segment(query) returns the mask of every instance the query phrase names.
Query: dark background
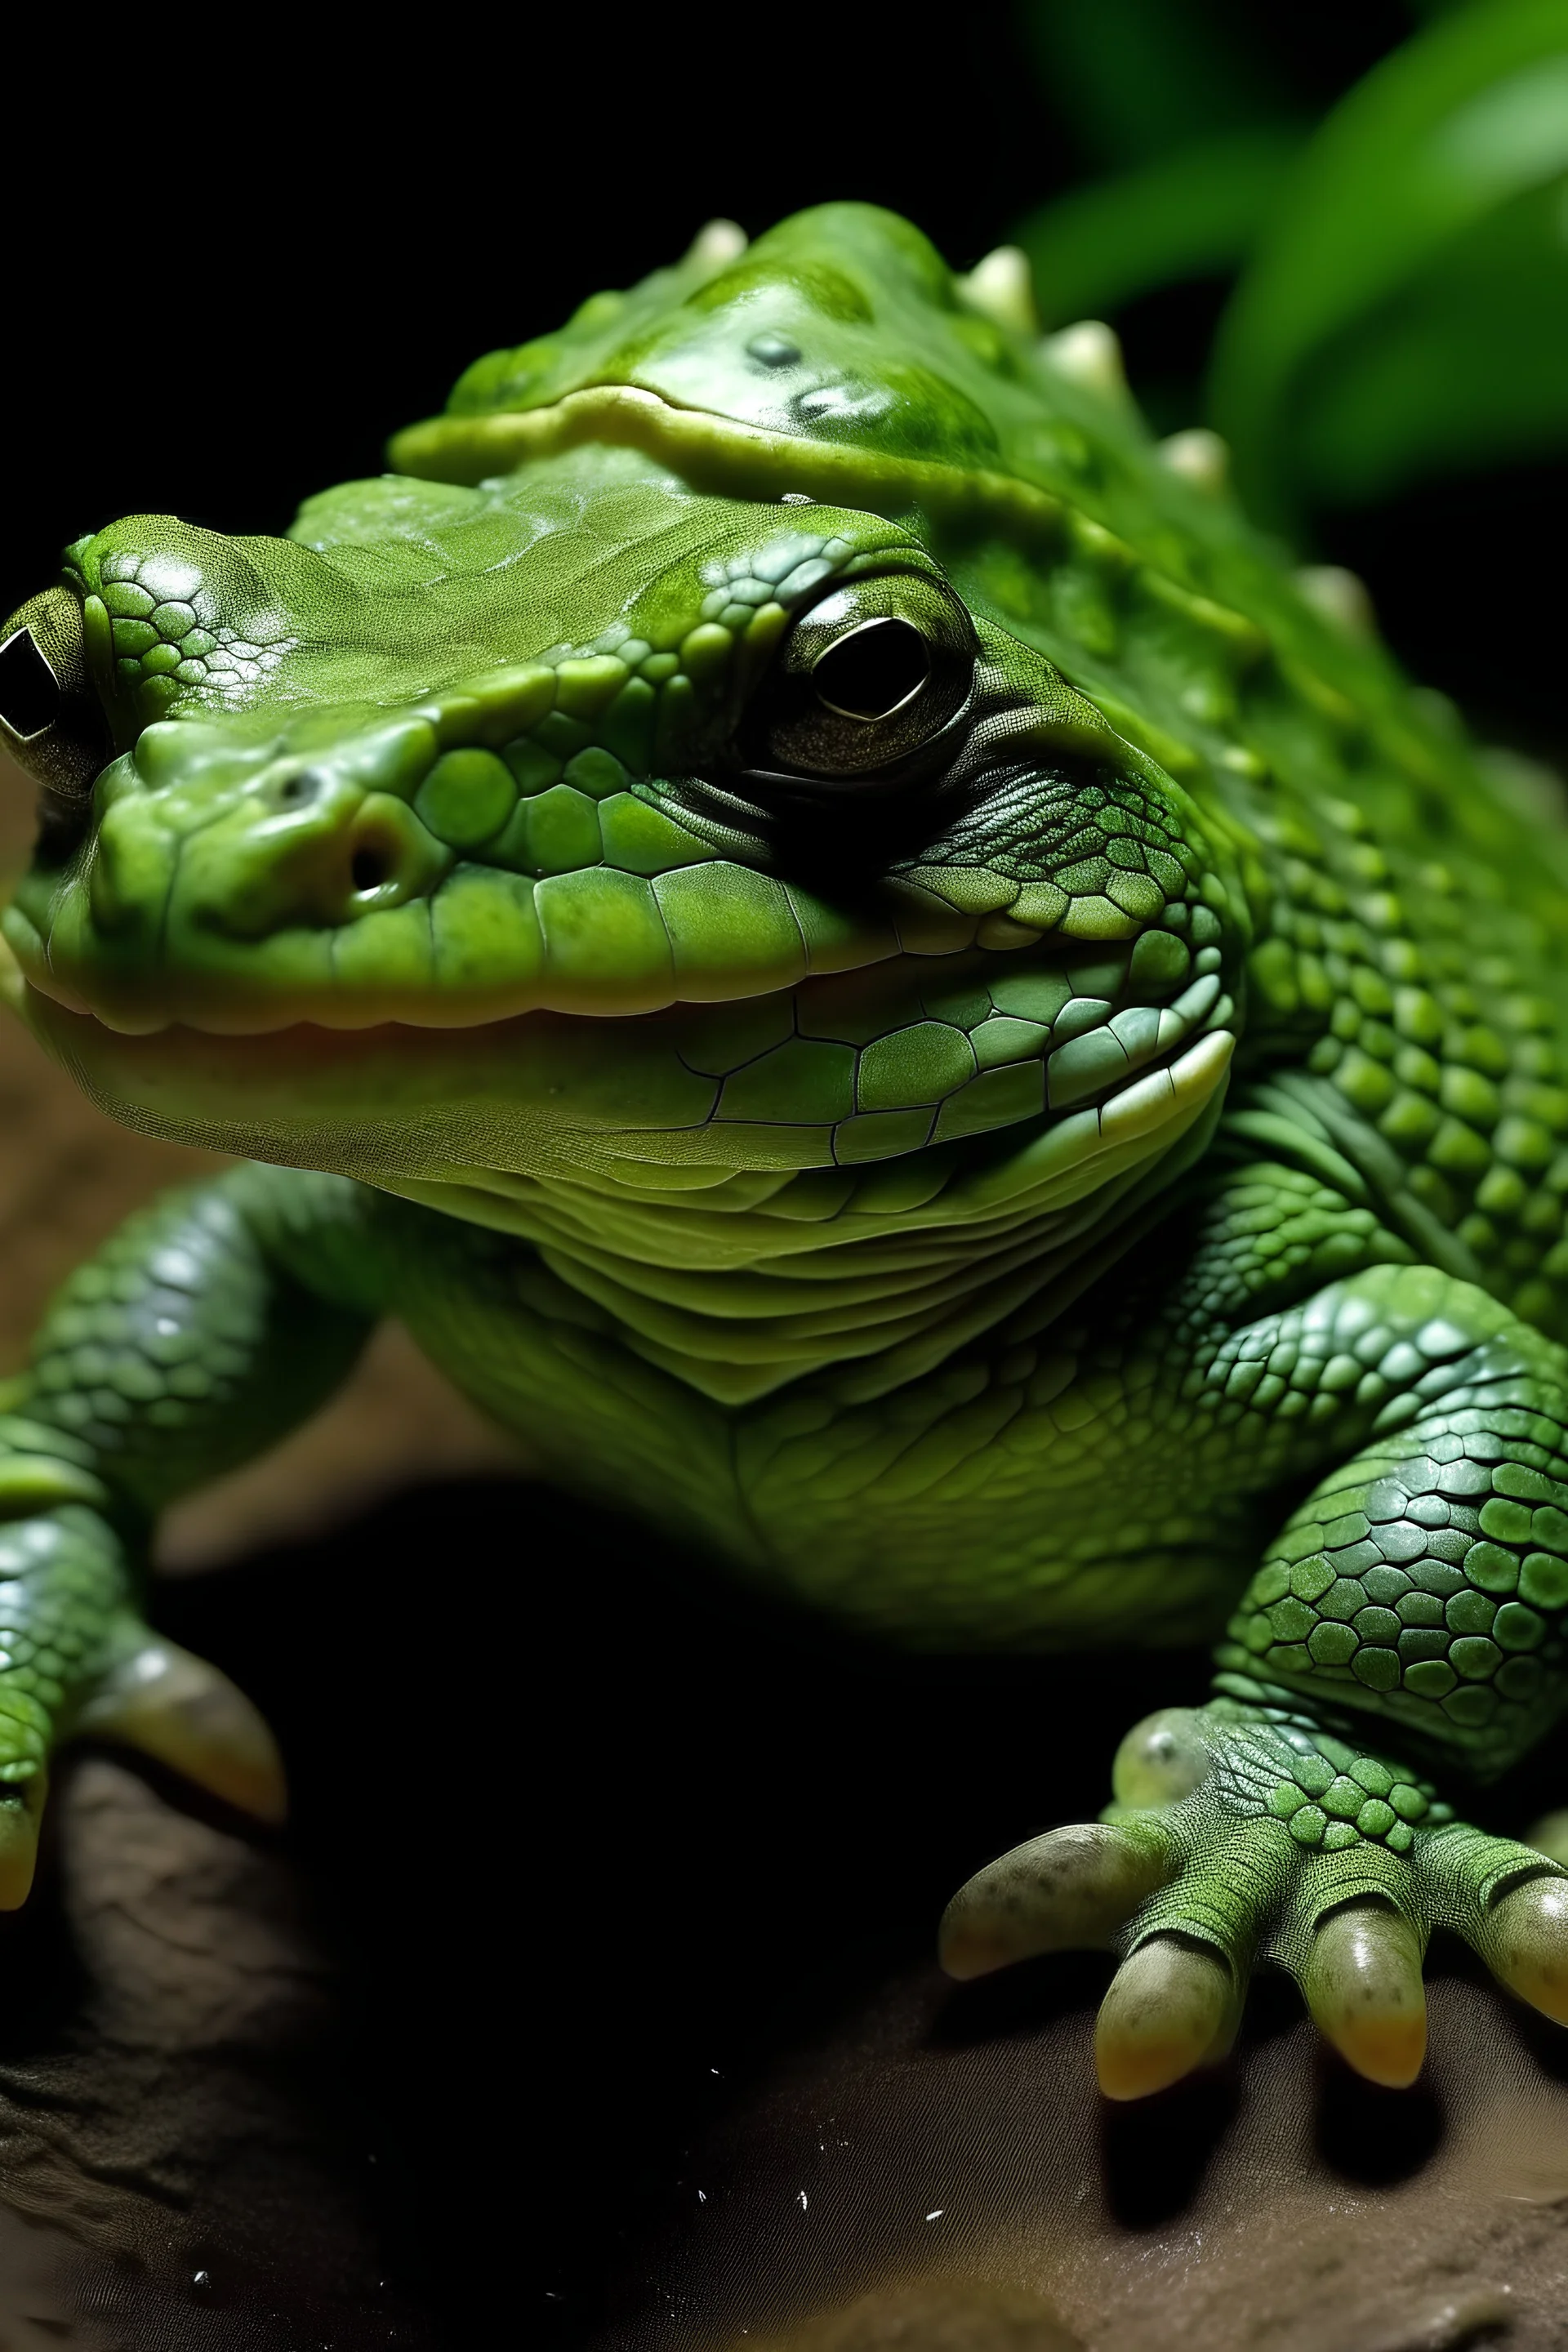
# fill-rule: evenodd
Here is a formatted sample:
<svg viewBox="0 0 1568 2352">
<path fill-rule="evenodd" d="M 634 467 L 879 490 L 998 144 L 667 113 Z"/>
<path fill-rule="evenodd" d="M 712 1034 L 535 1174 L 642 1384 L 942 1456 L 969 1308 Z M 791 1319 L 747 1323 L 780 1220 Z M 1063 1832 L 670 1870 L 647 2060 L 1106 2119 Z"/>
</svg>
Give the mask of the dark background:
<svg viewBox="0 0 1568 2352">
<path fill-rule="evenodd" d="M 299 1795 L 297 1844 L 346 1986 L 346 2071 L 322 2091 L 383 2221 L 390 2269 L 458 2326 L 522 2324 L 531 2342 L 585 2342 L 606 2284 L 680 2176 L 684 2148 L 775 2048 L 926 1948 L 940 1901 L 987 1852 L 1099 1803 L 1110 1746 L 1138 1712 L 1201 1689 L 1197 1659 L 1117 1665 L 1110 1696 L 1081 1669 L 900 1667 L 750 1611 L 641 1533 L 510 1485 L 431 1491 L 335 1539 L 171 1594 L 168 1629 L 233 1670 L 279 1726 Z M 436 408 L 472 357 L 553 326 L 589 292 L 668 261 L 715 213 L 756 232 L 805 203 L 857 196 L 906 211 L 966 268 L 1044 197 L 1118 165 L 1139 130 L 1062 79 L 1040 10 L 921 11 L 837 5 L 775 10 L 366 20 L 360 50 L 330 49 L 319 26 L 279 19 L 46 26 L 34 67 L 42 98 L 10 131 L 5 228 L 6 478 L 0 612 L 48 579 L 59 544 L 126 511 L 165 509 L 230 531 L 278 531 L 311 488 L 376 469 L 389 432 Z M 1318 511 L 1310 552 L 1366 574 L 1395 651 L 1507 740 L 1546 750 L 1562 741 L 1559 597 L 1531 593 L 1568 515 L 1561 468 L 1537 466 L 1425 485 L 1375 509 Z M 1213 3 L 1241 85 L 1266 88 L 1283 119 L 1313 119 L 1412 27 L 1410 11 L 1381 1 L 1267 6 Z M 1134 301 L 1119 316 L 1131 376 L 1162 431 L 1194 421 L 1223 282 L 1203 280 Z M 389 1691 L 428 1691 L 437 1733 L 416 1761 L 384 1747 Z"/>
<path fill-rule="evenodd" d="M 31 72 L 52 94 L 10 123 L 4 245 L 7 496 L 0 553 L 0 612 L 50 578 L 60 544 L 127 511 L 168 509 L 227 531 L 279 531 L 308 491 L 377 469 L 390 432 L 440 407 L 456 376 L 479 352 L 550 330 L 598 286 L 626 284 L 679 254 L 703 219 L 725 214 L 754 234 L 800 205 L 842 196 L 884 203 L 916 218 L 956 267 L 968 267 L 1050 195 L 1235 121 L 1310 125 L 1427 13 L 1394 0 L 1026 0 L 1013 7 L 944 12 L 838 5 L 746 11 L 519 11 L 378 27 L 356 47 L 332 24 L 278 16 L 124 29 L 106 48 L 77 21 L 33 21 Z M 1318 512 L 1310 552 L 1364 572 L 1395 650 L 1506 740 L 1551 750 L 1562 740 L 1554 598 L 1524 593 L 1568 521 L 1562 467 L 1541 465 L 1446 479 L 1369 509 Z M 1161 431 L 1201 420 L 1205 358 L 1226 289 L 1218 278 L 1162 289 L 1118 310 L 1131 380 Z"/>
</svg>

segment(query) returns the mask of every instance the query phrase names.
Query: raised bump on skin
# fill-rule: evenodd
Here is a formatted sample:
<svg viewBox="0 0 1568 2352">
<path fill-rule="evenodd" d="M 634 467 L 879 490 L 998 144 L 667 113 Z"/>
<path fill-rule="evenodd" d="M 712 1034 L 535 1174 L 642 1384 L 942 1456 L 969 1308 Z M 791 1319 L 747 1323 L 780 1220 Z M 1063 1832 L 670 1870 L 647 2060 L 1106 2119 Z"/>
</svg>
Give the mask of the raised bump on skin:
<svg viewBox="0 0 1568 2352">
<path fill-rule="evenodd" d="M 1139 1809 L 1174 1802 L 1186 1796 L 1211 1775 L 1215 1760 L 1210 1745 L 1202 1738 L 1198 1714 L 1188 1708 L 1166 1708 L 1149 1716 L 1129 1731 L 1119 1748 L 1112 1768 L 1112 1790 L 1118 1803 Z"/>
<path fill-rule="evenodd" d="M 1069 1948 L 1108 1948 L 1136 1907 L 1173 1876 L 1176 1860 L 1164 1837 L 1141 1825 L 1136 1834 L 1118 1825 L 1088 1822 L 1058 1829 L 1010 1850 L 972 1877 L 949 1902 L 939 1932 L 939 1958 L 948 1975 L 965 1980 L 1027 1958 Z"/>
<path fill-rule="evenodd" d="M 1156 456 L 1167 469 L 1209 495 L 1217 495 L 1228 486 L 1231 453 L 1226 443 L 1210 429 L 1194 427 L 1174 433 L 1156 445 Z"/>
<path fill-rule="evenodd" d="M 1304 599 L 1320 616 L 1348 637 L 1359 642 L 1371 642 L 1378 636 L 1376 617 L 1370 593 L 1359 575 L 1343 567 L 1333 565 L 1303 566 L 1294 573 L 1295 584 Z"/>
<path fill-rule="evenodd" d="M 1039 348 L 1042 355 L 1058 373 L 1084 388 L 1125 404 L 1130 398 L 1120 341 L 1113 330 L 1101 320 L 1085 320 L 1043 338 Z"/>
<path fill-rule="evenodd" d="M 955 279 L 956 291 L 966 306 L 1001 327 L 1027 335 L 1037 334 L 1039 327 L 1031 266 L 1026 254 L 1017 246 L 1005 245 L 985 255 L 971 272 Z"/>
<path fill-rule="evenodd" d="M 746 249 L 749 242 L 745 231 L 737 222 L 723 216 L 716 216 L 706 223 L 698 232 L 684 258 L 687 265 L 707 267 L 716 271 L 735 262 Z"/>
</svg>

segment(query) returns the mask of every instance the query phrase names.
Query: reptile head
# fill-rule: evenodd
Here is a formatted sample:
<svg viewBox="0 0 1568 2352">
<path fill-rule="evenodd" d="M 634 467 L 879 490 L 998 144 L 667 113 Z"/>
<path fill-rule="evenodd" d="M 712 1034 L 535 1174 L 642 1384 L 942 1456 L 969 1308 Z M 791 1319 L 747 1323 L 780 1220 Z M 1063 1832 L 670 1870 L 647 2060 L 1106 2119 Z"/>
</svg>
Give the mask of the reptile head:
<svg viewBox="0 0 1568 2352">
<path fill-rule="evenodd" d="M 517 470 L 471 488 L 394 475 L 312 501 L 287 540 L 232 539 L 156 516 L 127 519 L 68 551 L 62 580 L 0 630 L 0 719 L 40 787 L 40 841 L 4 924 L 37 1030 L 121 1118 L 159 1131 L 396 1183 L 468 1171 L 589 1172 L 711 1184 L 725 1171 L 864 1164 L 1018 1128 L 1088 1159 L 1125 1148 L 1137 1159 L 1190 1126 L 1215 1096 L 1229 1048 L 1227 892 L 1191 801 L 1049 665 L 952 586 L 905 490 L 903 521 L 873 464 L 858 502 L 789 486 L 797 442 L 774 462 L 745 421 L 694 414 L 641 385 L 609 385 L 591 431 L 552 379 Z M 758 346 L 756 261 L 726 306 L 702 271 L 684 330 Z M 815 282 L 787 253 L 775 268 L 795 341 Z M 881 365 L 907 409 L 919 407 L 914 364 L 885 347 Z M 677 333 L 668 323 L 641 339 L 665 367 Z M 857 450 L 822 442 L 835 487 Z"/>
</svg>

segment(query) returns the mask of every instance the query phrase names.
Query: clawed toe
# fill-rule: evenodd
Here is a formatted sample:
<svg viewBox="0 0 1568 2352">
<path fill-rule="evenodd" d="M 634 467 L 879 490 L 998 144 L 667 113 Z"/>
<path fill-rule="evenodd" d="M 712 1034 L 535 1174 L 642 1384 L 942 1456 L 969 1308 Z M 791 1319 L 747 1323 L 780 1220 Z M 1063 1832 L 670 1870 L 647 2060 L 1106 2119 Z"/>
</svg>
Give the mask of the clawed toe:
<svg viewBox="0 0 1568 2352">
<path fill-rule="evenodd" d="M 1069 1948 L 1113 1948 L 1134 1913 L 1176 1874 L 1178 1850 L 1162 1824 L 1138 1821 L 1080 1824 L 1056 1830 L 1010 1851 L 978 1873 L 953 1897 L 942 1920 L 939 1949 L 942 1967 L 954 1978 L 969 1979 L 1024 1958 Z M 1100 2011 L 1095 2041 L 1100 2086 L 1110 2098 L 1128 2101 L 1163 2088 L 1228 2050 L 1240 2010 L 1240 1983 L 1221 1956 L 1201 1940 L 1178 1933 L 1160 1933 L 1142 1944 L 1119 1969 Z"/>
<path fill-rule="evenodd" d="M 1421 2070 L 1426 2045 L 1426 2017 L 1422 1972 L 1422 1939 L 1408 1920 L 1383 1903 L 1354 1902 L 1331 1913 L 1318 1927 L 1302 1974 L 1305 1996 L 1316 2024 L 1355 2072 L 1387 2088 L 1408 2088 Z"/>
<path fill-rule="evenodd" d="M 1136 2099 L 1168 2087 L 1202 2064 L 1215 2063 L 1228 2053 L 1239 2017 L 1241 1992 L 1232 1971 L 1215 1951 L 1194 1940 L 1162 1933 L 1141 1945 L 1118 1970 L 1100 2011 L 1095 2034 L 1096 2064 L 1100 2089 L 1118 2102 Z"/>
<path fill-rule="evenodd" d="M 287 1793 L 281 1760 L 273 1736 L 254 1705 L 220 1670 L 166 1639 L 143 1631 L 101 1676 L 94 1692 L 79 1711 L 74 1728 L 79 1733 L 124 1743 L 150 1756 L 221 1800 L 270 1826 L 280 1825 L 287 1814 Z"/>
<path fill-rule="evenodd" d="M 47 1791 L 47 1773 L 40 1769 L 26 1781 L 0 1785 L 0 1911 L 16 1910 L 25 1903 L 31 1888 L 37 1863 L 40 1823 Z"/>
<path fill-rule="evenodd" d="M 1376 2085 L 1403 2090 L 1421 2074 L 1428 2039 L 1422 1960 L 1432 1928 L 1455 1929 L 1472 1944 L 1501 1984 L 1555 2021 L 1568 2025 L 1568 1874 L 1557 1846 L 1500 1838 L 1464 1822 L 1426 1785 L 1334 1735 L 1216 1706 L 1208 1711 L 1163 1710 L 1130 1733 L 1116 1760 L 1115 1801 L 1100 1822 L 1060 1828 L 1011 1850 L 979 1872 L 953 1898 L 942 1923 L 941 1958 L 951 1976 L 968 1979 L 1020 1959 L 1076 1948 L 1116 1950 L 1121 1957 L 1095 2029 L 1100 2088 L 1112 2100 L 1132 2100 L 1165 2088 L 1229 2051 L 1254 1961 L 1279 1962 L 1298 1979 L 1318 2028 L 1352 2069 Z"/>
<path fill-rule="evenodd" d="M 967 1980 L 1026 1958 L 1073 1948 L 1109 1948 L 1134 1910 L 1173 1874 L 1178 1860 L 1167 1836 L 1155 1824 L 1120 1825 L 1088 1823 L 1058 1829 L 1010 1850 L 971 1878 L 948 1905 L 940 1930 L 939 1957 L 947 1974 Z"/>
<path fill-rule="evenodd" d="M 1495 1903 L 1473 1939 L 1495 1975 L 1523 2000 L 1560 2024 L 1568 2025 L 1568 1880 L 1557 1875 L 1540 1875 L 1514 1887 Z"/>
</svg>

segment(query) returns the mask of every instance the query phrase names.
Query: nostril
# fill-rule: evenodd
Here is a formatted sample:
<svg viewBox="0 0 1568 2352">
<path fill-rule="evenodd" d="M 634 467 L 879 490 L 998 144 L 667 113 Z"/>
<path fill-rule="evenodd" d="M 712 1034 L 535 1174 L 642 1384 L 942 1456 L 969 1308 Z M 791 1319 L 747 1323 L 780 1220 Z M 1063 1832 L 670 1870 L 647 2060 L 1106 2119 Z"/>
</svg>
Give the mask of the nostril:
<svg viewBox="0 0 1568 2352">
<path fill-rule="evenodd" d="M 280 804 L 292 807 L 308 805 L 318 797 L 321 789 L 321 778 L 314 772 L 307 770 L 289 775 L 278 787 L 277 797 Z"/>
<path fill-rule="evenodd" d="M 405 803 L 386 792 L 372 792 L 355 803 L 349 787 L 340 792 L 329 769 L 319 807 L 302 821 L 280 823 L 275 834 L 290 871 L 299 876 L 322 919 L 334 924 L 351 922 L 402 906 L 445 869 L 439 848 Z"/>
</svg>

